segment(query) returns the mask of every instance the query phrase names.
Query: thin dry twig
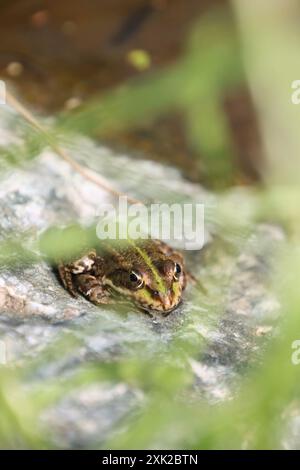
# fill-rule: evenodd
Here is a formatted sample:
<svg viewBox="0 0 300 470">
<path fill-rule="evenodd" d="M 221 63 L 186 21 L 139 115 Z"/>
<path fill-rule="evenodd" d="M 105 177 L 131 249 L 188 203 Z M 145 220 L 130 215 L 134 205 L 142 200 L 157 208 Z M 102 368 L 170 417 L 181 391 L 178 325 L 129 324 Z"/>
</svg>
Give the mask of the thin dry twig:
<svg viewBox="0 0 300 470">
<path fill-rule="evenodd" d="M 37 120 L 30 111 L 29 111 L 13 96 L 11 92 L 6 91 L 6 101 L 11 106 L 28 122 L 44 136 L 50 147 L 54 150 L 56 154 L 69 164 L 73 169 L 82 175 L 82 176 L 116 197 L 120 197 L 122 196 L 126 197 L 129 202 L 135 204 L 142 204 L 142 202 L 128 196 L 124 193 L 118 191 L 112 187 L 107 182 L 103 180 L 101 176 L 93 171 L 83 166 L 76 161 L 63 149 L 54 141 L 47 131 Z"/>
</svg>

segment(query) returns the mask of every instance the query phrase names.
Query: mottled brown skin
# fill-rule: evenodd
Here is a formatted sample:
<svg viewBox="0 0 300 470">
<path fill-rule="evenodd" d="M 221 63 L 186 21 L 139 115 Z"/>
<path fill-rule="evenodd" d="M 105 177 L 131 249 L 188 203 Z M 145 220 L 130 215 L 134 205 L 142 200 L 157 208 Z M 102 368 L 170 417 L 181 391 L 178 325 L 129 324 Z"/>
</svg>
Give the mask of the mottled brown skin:
<svg viewBox="0 0 300 470">
<path fill-rule="evenodd" d="M 96 305 L 107 304 L 116 301 L 116 296 L 124 300 L 131 300 L 140 308 L 149 312 L 154 311 L 159 311 L 166 314 L 175 309 L 180 302 L 187 282 L 187 276 L 182 255 L 171 248 L 166 244 L 157 240 L 130 241 L 127 245 L 113 246 L 106 244 L 100 253 L 93 249 L 72 263 L 58 265 L 58 270 L 64 286 L 75 298 L 80 293 Z"/>
</svg>

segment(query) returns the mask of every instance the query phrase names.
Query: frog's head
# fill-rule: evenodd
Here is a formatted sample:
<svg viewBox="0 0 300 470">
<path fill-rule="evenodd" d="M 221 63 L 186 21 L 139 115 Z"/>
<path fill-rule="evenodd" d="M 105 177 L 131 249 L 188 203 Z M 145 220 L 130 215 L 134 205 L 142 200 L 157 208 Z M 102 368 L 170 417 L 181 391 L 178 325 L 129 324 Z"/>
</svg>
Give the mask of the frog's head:
<svg viewBox="0 0 300 470">
<path fill-rule="evenodd" d="M 181 301 L 182 295 L 186 282 L 185 270 L 181 259 L 177 259 L 176 255 L 172 256 L 166 256 L 162 255 L 150 260 L 150 258 L 141 258 L 128 266 L 128 264 L 113 271 L 105 277 L 104 283 L 109 286 L 116 292 L 131 300 L 140 308 L 149 312 L 156 311 L 166 314 L 174 310 Z"/>
</svg>

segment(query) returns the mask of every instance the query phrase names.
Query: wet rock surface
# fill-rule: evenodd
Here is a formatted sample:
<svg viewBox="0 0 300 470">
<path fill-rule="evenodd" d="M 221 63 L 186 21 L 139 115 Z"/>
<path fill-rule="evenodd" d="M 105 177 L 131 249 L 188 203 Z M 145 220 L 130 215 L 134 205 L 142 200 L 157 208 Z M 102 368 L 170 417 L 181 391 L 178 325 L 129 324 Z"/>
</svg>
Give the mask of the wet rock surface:
<svg viewBox="0 0 300 470">
<path fill-rule="evenodd" d="M 209 294 L 205 295 L 194 286 L 189 286 L 184 303 L 166 319 L 152 318 L 130 309 L 122 313 L 113 308 L 98 308 L 82 298 L 74 299 L 62 288 L 51 266 L 43 260 L 32 264 L 16 263 L 12 266 L 2 265 L 0 269 L 0 340 L 5 344 L 7 364 L 23 364 L 37 357 L 63 335 L 71 336 L 80 342 L 70 354 L 48 356 L 47 362 L 36 368 L 34 374 L 35 387 L 46 379 L 67 377 L 80 365 L 95 360 L 99 362 L 116 361 L 142 347 L 144 357 L 155 358 L 167 357 L 168 346 L 175 336 L 183 339 L 187 335 L 200 342 L 205 341 L 204 354 L 191 356 L 187 361 L 195 376 L 195 393 L 213 402 L 226 399 L 234 395 L 234 384 L 244 375 L 252 361 L 259 360 L 268 336 L 273 334 L 278 312 L 278 304 L 268 287 L 272 256 L 284 237 L 281 228 L 269 225 L 259 225 L 243 240 L 229 242 L 236 250 L 228 249 L 228 242 L 217 243 L 214 239 L 219 237 L 216 226 L 208 221 L 207 245 L 200 252 L 186 253 L 190 271 L 202 281 Z M 64 225 L 75 220 L 86 225 L 92 220 L 100 204 L 110 200 L 106 194 L 74 171 L 50 151 L 44 151 L 40 157 L 26 167 L 2 174 L 0 188 L 0 216 L 1 238 L 26 232 L 33 240 L 50 225 Z M 76 392 L 68 393 L 41 416 L 41 422 L 49 431 L 53 445 L 68 448 L 87 448 L 100 445 L 118 429 L 123 418 L 136 410 L 144 399 L 142 392 L 121 382 L 112 384 L 90 385 Z M 96 147 L 90 141 L 79 141 L 73 155 L 104 175 L 114 186 L 135 197 L 151 201 L 154 193 L 159 201 L 186 201 L 204 202 L 209 210 L 215 203 L 215 197 L 199 187 L 184 180 L 176 170 L 154 163 L 132 160 L 127 156 L 115 156 L 109 149 Z M 220 288 L 222 300 L 220 305 Z"/>
</svg>

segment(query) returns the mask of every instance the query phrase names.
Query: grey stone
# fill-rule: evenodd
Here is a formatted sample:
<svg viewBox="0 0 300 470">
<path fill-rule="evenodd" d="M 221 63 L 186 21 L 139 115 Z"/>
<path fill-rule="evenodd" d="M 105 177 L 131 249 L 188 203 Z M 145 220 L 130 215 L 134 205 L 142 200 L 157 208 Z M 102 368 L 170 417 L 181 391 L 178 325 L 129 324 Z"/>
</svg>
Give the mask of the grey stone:
<svg viewBox="0 0 300 470">
<path fill-rule="evenodd" d="M 205 341 L 204 356 L 200 353 L 188 358 L 186 366 L 191 368 L 195 377 L 194 393 L 213 402 L 227 399 L 234 394 L 234 387 L 252 362 L 256 360 L 261 350 L 261 339 L 273 334 L 279 307 L 276 299 L 268 288 L 268 278 L 273 254 L 283 238 L 282 229 L 269 225 L 259 225 L 245 237 L 219 243 L 214 240 L 220 237 L 217 226 L 208 216 L 206 244 L 202 252 L 187 253 L 188 266 L 195 276 L 201 279 L 209 294 L 207 297 L 193 286 L 188 289 L 185 300 L 179 308 L 165 319 L 149 317 L 132 309 L 120 314 L 117 309 L 98 308 L 82 298 L 74 299 L 62 288 L 51 266 L 45 261 L 0 267 L 0 339 L 6 346 L 6 357 L 9 364 L 27 364 L 31 359 L 36 359 L 63 334 L 77 339 L 80 343 L 71 354 L 49 357 L 48 361 L 35 368 L 32 387 L 37 387 L 47 379 L 70 376 L 78 366 L 94 360 L 100 362 L 115 361 L 138 350 L 143 352 L 145 358 L 167 358 L 168 346 L 173 338 L 188 339 L 197 344 Z M 1 175 L 0 194 L 0 216 L 1 238 L 26 232 L 28 245 L 47 228 L 53 225 L 65 225 L 74 221 L 86 224 L 92 222 L 100 203 L 111 201 L 107 194 L 75 172 L 68 165 L 50 151 L 45 151 L 30 164 Z M 89 385 L 65 396 L 46 410 L 41 417 L 41 424 L 47 429 L 53 444 L 67 448 L 88 448 L 102 444 L 112 433 L 117 432 L 122 418 L 135 411 L 145 398 L 142 393 L 121 382 Z M 101 173 L 117 188 L 143 200 L 152 200 L 154 194 L 159 201 L 192 201 L 205 203 L 209 214 L 216 201 L 216 197 L 197 185 L 185 181 L 175 169 L 155 163 L 115 154 L 107 148 L 97 146 L 85 139 L 78 140 L 72 150 L 73 157 Z"/>
</svg>

